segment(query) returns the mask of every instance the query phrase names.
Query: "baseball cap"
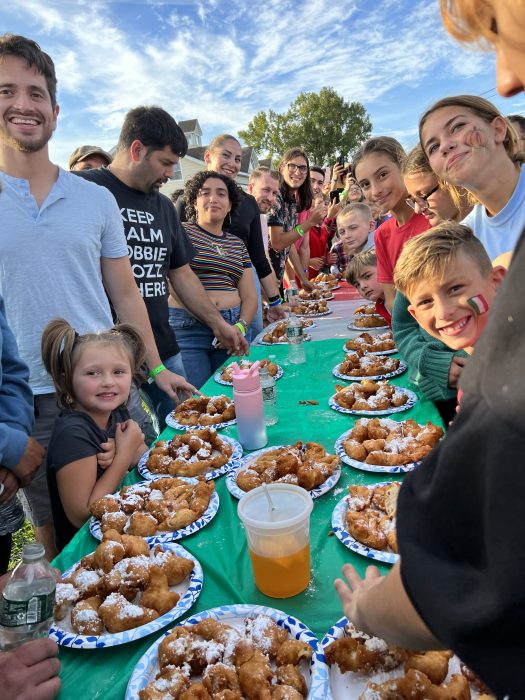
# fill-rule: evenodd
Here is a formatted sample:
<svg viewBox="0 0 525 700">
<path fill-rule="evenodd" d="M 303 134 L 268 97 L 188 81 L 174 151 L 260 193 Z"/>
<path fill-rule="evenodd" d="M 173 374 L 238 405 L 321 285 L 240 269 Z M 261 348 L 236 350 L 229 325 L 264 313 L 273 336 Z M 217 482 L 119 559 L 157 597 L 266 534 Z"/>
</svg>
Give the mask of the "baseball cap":
<svg viewBox="0 0 525 700">
<path fill-rule="evenodd" d="M 99 155 L 107 160 L 108 166 L 112 161 L 112 156 L 101 148 L 96 146 L 84 145 L 74 150 L 70 157 L 69 156 L 68 166 L 70 170 L 77 163 L 92 155 Z"/>
</svg>

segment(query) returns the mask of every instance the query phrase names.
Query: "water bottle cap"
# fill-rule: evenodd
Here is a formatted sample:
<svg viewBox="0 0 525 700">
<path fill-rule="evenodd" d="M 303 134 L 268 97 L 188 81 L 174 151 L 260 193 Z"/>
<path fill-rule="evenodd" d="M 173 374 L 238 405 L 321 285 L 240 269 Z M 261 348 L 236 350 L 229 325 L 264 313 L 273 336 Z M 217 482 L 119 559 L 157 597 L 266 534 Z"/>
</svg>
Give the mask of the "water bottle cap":
<svg viewBox="0 0 525 700">
<path fill-rule="evenodd" d="M 245 392 L 256 391 L 260 386 L 260 381 L 259 372 L 260 362 L 256 361 L 248 368 L 240 368 L 234 363 L 230 366 L 234 367 L 232 374 L 233 386 L 236 391 Z"/>
<path fill-rule="evenodd" d="M 24 561 L 34 561 L 39 559 L 43 557 L 45 553 L 44 545 L 40 543 L 35 542 L 24 545 L 22 552 L 22 557 Z"/>
</svg>

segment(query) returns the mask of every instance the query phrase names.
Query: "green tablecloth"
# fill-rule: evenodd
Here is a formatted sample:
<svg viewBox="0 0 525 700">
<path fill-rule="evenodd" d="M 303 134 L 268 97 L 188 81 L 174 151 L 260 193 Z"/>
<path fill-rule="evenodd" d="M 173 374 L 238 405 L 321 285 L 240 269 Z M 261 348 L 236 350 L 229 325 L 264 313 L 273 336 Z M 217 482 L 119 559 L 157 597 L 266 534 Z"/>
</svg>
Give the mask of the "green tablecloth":
<svg viewBox="0 0 525 700">
<path fill-rule="evenodd" d="M 237 603 L 263 604 L 283 610 L 304 622 L 321 639 L 326 630 L 343 614 L 332 582 L 345 562 L 351 562 L 362 573 L 369 561 L 347 549 L 331 533 L 331 514 L 336 504 L 344 495 L 348 486 L 353 483 L 371 483 L 392 478 L 388 475 L 368 473 L 343 465 L 341 479 L 335 488 L 315 501 L 311 519 L 311 583 L 303 594 L 284 600 L 272 599 L 261 594 L 254 585 L 244 533 L 237 515 L 237 501 L 227 491 L 224 476 L 215 481 L 220 500 L 219 511 L 210 524 L 195 534 L 179 542 L 200 560 L 204 573 L 204 586 L 201 594 L 190 614 L 216 606 Z M 285 374 L 277 383 L 279 423 L 268 428 L 269 445 L 285 444 L 299 440 L 320 442 L 331 452 L 338 436 L 351 427 L 354 421 L 353 417 L 335 412 L 328 407 L 328 397 L 334 393 L 335 378 L 331 373 L 332 368 L 343 359 L 342 340 L 338 339 L 306 343 L 306 365 L 290 365 L 287 361 L 287 345 L 251 347 L 250 360 L 271 357 L 284 367 Z M 138 660 L 161 632 L 132 643 L 113 648 L 83 651 L 64 648 L 60 650 L 62 690 L 59 696 L 61 700 L 80 698 L 84 700 L 123 698 L 128 680 Z M 63 571 L 95 548 L 98 542 L 90 535 L 87 524 L 56 559 L 55 564 Z M 411 410 L 392 416 L 400 420 L 411 418 L 419 422 L 431 421 L 443 425 L 434 404 L 420 397 L 420 401 Z M 232 388 L 219 385 L 211 378 L 203 388 L 203 392 L 210 395 L 221 393 L 232 395 Z M 391 380 L 395 384 L 412 387 L 406 374 Z M 314 399 L 320 402 L 317 406 L 298 405 L 300 399 Z M 140 480 L 137 471 L 127 476 L 128 483 Z M 222 432 L 236 438 L 237 432 L 234 426 Z M 168 428 L 162 437 L 170 437 L 176 432 Z M 386 572 L 388 567 L 380 564 L 381 571 Z"/>
</svg>

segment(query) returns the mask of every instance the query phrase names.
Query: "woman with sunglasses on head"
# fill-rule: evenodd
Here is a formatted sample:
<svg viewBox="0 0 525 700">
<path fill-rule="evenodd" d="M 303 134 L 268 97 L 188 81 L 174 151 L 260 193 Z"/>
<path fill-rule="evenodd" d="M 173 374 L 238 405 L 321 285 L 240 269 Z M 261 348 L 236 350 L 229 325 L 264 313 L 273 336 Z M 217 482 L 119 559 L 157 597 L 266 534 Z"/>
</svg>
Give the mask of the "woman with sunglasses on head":
<svg viewBox="0 0 525 700">
<path fill-rule="evenodd" d="M 285 317 L 285 310 L 281 309 L 281 298 L 278 284 L 265 252 L 261 228 L 260 212 L 255 198 L 238 187 L 240 200 L 239 205 L 230 217 L 226 219 L 224 226 L 225 230 L 239 237 L 244 243 L 255 271 L 254 280 L 258 297 L 258 309 L 248 334 L 248 340 L 253 339 L 262 329 L 262 310 L 260 296 L 260 286 L 262 285 L 269 303 L 268 317 L 271 322 Z M 242 146 L 236 138 L 228 134 L 221 134 L 211 141 L 204 154 L 207 170 L 217 172 L 229 178 L 234 182 L 241 169 L 242 157 Z M 189 220 L 184 196 L 179 196 L 174 203 L 182 223 Z"/>
<path fill-rule="evenodd" d="M 224 222 L 235 210 L 239 203 L 239 189 L 230 177 L 211 171 L 201 171 L 186 183 L 184 194 L 188 216 L 197 222 L 182 224 L 197 251 L 189 265 L 198 277 L 211 299 L 227 322 L 238 327 L 245 335 L 258 307 L 251 262 L 244 243 L 236 236 L 224 230 Z M 187 375 L 195 386 L 200 388 L 204 383 L 228 357 L 226 350 L 216 346 L 212 331 L 188 312 L 176 294 L 172 293 L 170 323 L 176 333 Z"/>
<path fill-rule="evenodd" d="M 434 401 L 445 424 L 449 423 L 454 417 L 456 412 L 458 382 L 468 355 L 463 351 L 454 351 L 424 331 L 408 310 L 408 300 L 402 294 L 397 293 L 392 312 L 392 327 L 397 348 L 411 369 L 413 380 L 428 399 Z M 472 208 L 466 192 L 457 190 L 440 182 L 433 172 L 421 147 L 417 145 L 408 154 L 402 164 L 401 172 L 408 195 L 405 201 L 410 208 L 427 219 L 429 225 L 433 226 L 445 220 L 460 221 Z"/>
<path fill-rule="evenodd" d="M 282 284 L 287 260 L 289 258 L 304 289 L 311 290 L 314 289 L 307 277 L 308 271 L 301 265 L 298 253 L 294 244 L 298 239 L 308 234 L 311 227 L 322 224 L 326 212 L 324 205 L 312 208 L 313 195 L 310 179 L 308 157 L 302 148 L 292 148 L 283 155 L 279 164 L 279 171 L 282 177 L 280 192 L 276 204 L 268 215 L 268 221 L 270 245 L 269 249 L 270 257 L 278 281 Z M 298 225 L 298 213 L 310 209 L 309 218 Z"/>
<path fill-rule="evenodd" d="M 384 578 L 370 566 L 363 581 L 352 566 L 343 567 L 348 586 L 341 580 L 335 583 L 348 617 L 358 626 L 391 642 L 413 649 L 451 649 L 480 676 L 497 698 L 525 699 L 525 675 L 522 670 L 525 653 L 524 621 L 525 613 L 523 514 L 524 471 L 522 467 L 525 436 L 525 377 L 522 366 L 525 355 L 525 238 L 521 233 L 509 270 L 491 308 L 489 321 L 462 376 L 463 406 L 448 434 L 419 467 L 404 478 L 397 505 L 397 539 L 401 560 Z M 465 41 L 488 40 L 497 48 L 497 88 L 504 97 L 525 89 L 525 3 L 521 0 L 442 0 L 442 10 L 447 27 Z"/>
</svg>

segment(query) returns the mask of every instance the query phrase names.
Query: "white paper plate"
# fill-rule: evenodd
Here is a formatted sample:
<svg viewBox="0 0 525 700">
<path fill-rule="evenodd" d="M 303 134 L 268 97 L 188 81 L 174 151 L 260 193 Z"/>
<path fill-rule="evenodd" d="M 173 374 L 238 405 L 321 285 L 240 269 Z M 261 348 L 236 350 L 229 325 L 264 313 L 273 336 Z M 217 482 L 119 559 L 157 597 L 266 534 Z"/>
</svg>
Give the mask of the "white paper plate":
<svg viewBox="0 0 525 700">
<path fill-rule="evenodd" d="M 166 424 L 171 427 L 175 429 L 187 431 L 185 430 L 203 429 L 213 427 L 216 431 L 232 425 L 236 424 L 236 418 L 229 421 L 216 423 L 211 425 L 185 425 L 180 423 L 175 420 L 175 412 L 170 412 L 165 419 Z"/>
<path fill-rule="evenodd" d="M 233 450 L 232 455 L 227 463 L 221 467 L 210 471 L 204 474 L 206 480 L 212 480 L 233 469 L 238 465 L 243 453 L 242 447 L 238 441 L 228 436 L 220 436 L 221 440 L 231 445 Z M 152 450 L 148 450 L 141 458 L 138 463 L 137 468 L 140 474 L 147 480 L 153 480 L 162 477 L 173 477 L 169 474 L 163 474 L 155 472 L 151 472 L 146 465 L 146 463 Z"/>
<path fill-rule="evenodd" d="M 390 671 L 379 671 L 371 674 L 352 672 L 342 673 L 336 663 L 329 668 L 330 700 L 358 700 L 370 682 L 381 683 L 404 676 L 404 666 L 402 662 L 398 667 Z M 331 643 L 343 637 L 345 633 L 344 629 L 349 620 L 345 617 L 341 617 L 327 632 L 321 642 L 323 653 Z M 459 657 L 454 656 L 449 661 L 449 674 L 443 683 L 447 684 L 453 674 L 461 673 Z M 474 700 L 480 694 L 471 686 L 471 696 Z"/>
<path fill-rule="evenodd" d="M 356 326 L 354 322 L 350 322 L 346 327 L 351 330 L 355 330 L 363 332 L 369 332 L 381 330 L 389 329 L 390 327 L 385 321 L 383 325 L 370 327 Z M 385 320 L 378 315 L 383 321 Z"/>
<path fill-rule="evenodd" d="M 331 409 L 337 412 L 352 415 L 356 415 L 372 417 L 387 415 L 403 412 L 412 408 L 417 403 L 418 397 L 414 392 L 408 389 L 400 387 L 395 387 L 398 393 L 404 394 L 408 396 L 408 400 L 404 405 L 397 407 L 392 407 L 388 409 L 372 411 L 348 409 L 340 406 L 335 399 L 335 394 L 330 397 L 328 402 Z"/>
<path fill-rule="evenodd" d="M 300 312 L 294 312 L 297 316 L 309 318 L 320 317 L 328 315 L 334 312 L 333 311 L 330 307 L 326 311 L 314 313 Z"/>
<path fill-rule="evenodd" d="M 399 559 L 399 555 L 392 552 L 384 551 L 373 549 L 355 540 L 346 529 L 345 517 L 347 510 L 347 495 L 337 503 L 332 515 L 332 529 L 336 537 L 350 550 L 367 558 L 387 564 L 395 564 Z M 369 489 L 389 482 L 384 482 L 380 484 L 366 485 Z"/>
<path fill-rule="evenodd" d="M 224 381 L 221 377 L 221 371 L 218 371 L 214 376 L 214 380 L 219 384 L 227 386 L 233 386 L 233 382 Z M 284 372 L 283 368 L 279 365 L 277 365 L 277 371 L 273 378 L 277 381 L 283 376 Z"/>
<path fill-rule="evenodd" d="M 151 546 L 159 543 L 163 544 L 172 541 L 182 539 L 198 531 L 207 525 L 215 516 L 218 510 L 220 501 L 217 491 L 214 489 L 207 510 L 197 519 L 184 528 L 171 532 L 160 532 L 154 535 L 145 538 Z M 103 535 L 99 520 L 91 516 L 89 528 L 91 533 L 96 539 L 101 540 Z M 198 480 L 196 478 L 170 477 L 171 478 L 179 478 L 192 484 L 196 484 Z M 136 485 L 143 485 L 150 486 L 153 480 L 141 482 Z M 163 477 L 157 475 L 156 479 Z"/>
<path fill-rule="evenodd" d="M 379 351 L 366 351 L 366 354 L 375 355 L 389 355 L 394 354 L 398 352 L 398 348 L 392 348 L 394 349 Z M 346 348 L 346 345 L 343 345 L 343 352 L 348 353 L 354 352 L 356 351 Z"/>
<path fill-rule="evenodd" d="M 333 294 L 329 295 L 331 296 L 326 297 L 324 296 L 320 299 L 304 299 L 299 296 L 300 297 L 298 297 L 301 303 L 305 303 L 308 304 L 313 303 L 317 303 L 320 301 L 327 301 L 327 302 L 332 300 L 335 298 Z"/>
<path fill-rule="evenodd" d="M 207 618 L 212 618 L 243 630 L 245 618 L 261 614 L 270 617 L 280 626 L 288 631 L 290 638 L 306 642 L 313 648 L 314 652 L 309 668 L 305 675 L 309 691 L 306 700 L 327 700 L 329 693 L 328 667 L 326 666 L 319 642 L 313 634 L 302 622 L 280 610 L 264 606 L 239 604 L 235 605 L 222 606 L 204 611 L 182 621 L 180 625 L 191 625 Z M 163 636 L 154 643 L 140 659 L 129 681 L 126 692 L 125 700 L 138 700 L 140 690 L 153 680 L 159 668 L 158 663 L 158 647 L 163 638 L 173 631 L 169 629 Z"/>
<path fill-rule="evenodd" d="M 226 484 L 227 488 L 232 495 L 239 499 L 249 492 L 244 491 L 237 485 L 236 480 L 237 473 L 245 469 L 260 456 L 268 451 L 291 446 L 281 446 L 269 447 L 253 452 L 243 458 L 241 462 L 237 468 L 228 473 L 226 480 Z M 333 474 L 322 484 L 308 492 L 314 500 L 319 497 L 334 487 L 339 480 L 341 473 L 341 468 L 339 464 L 334 470 Z"/>
<path fill-rule="evenodd" d="M 271 347 L 275 345 L 288 345 L 288 342 L 286 338 L 285 338 L 281 341 L 273 343 L 269 343 L 262 340 L 262 339 L 257 341 L 256 344 L 261 345 L 267 346 Z M 307 333 L 303 331 L 303 340 L 307 342 L 311 341 L 312 340 L 311 336 Z M 310 329 L 313 326 L 309 326 Z"/>
<path fill-rule="evenodd" d="M 64 620 L 53 624 L 49 633 L 50 638 L 60 645 L 78 649 L 89 649 L 111 647 L 131 642 L 149 635 L 161 629 L 187 612 L 199 596 L 203 586 L 203 575 L 202 568 L 198 560 L 189 552 L 180 545 L 173 542 L 168 542 L 163 544 L 164 551 L 172 551 L 178 556 L 193 560 L 194 564 L 194 569 L 187 579 L 171 589 L 179 593 L 181 597 L 174 608 L 151 622 L 136 628 L 119 633 L 112 634 L 108 633 L 98 636 L 92 636 L 80 635 L 71 630 L 69 622 L 65 630 Z M 62 578 L 68 577 L 79 564 L 79 561 L 63 574 Z M 150 542 L 150 549 L 155 546 Z"/>
<path fill-rule="evenodd" d="M 365 380 L 381 380 L 400 375 L 406 371 L 408 365 L 403 361 L 401 359 L 397 370 L 381 374 L 368 376 L 365 375 L 361 376 L 352 376 L 340 373 L 341 362 L 332 369 L 333 375 L 342 380 L 351 382 Z"/>
</svg>

